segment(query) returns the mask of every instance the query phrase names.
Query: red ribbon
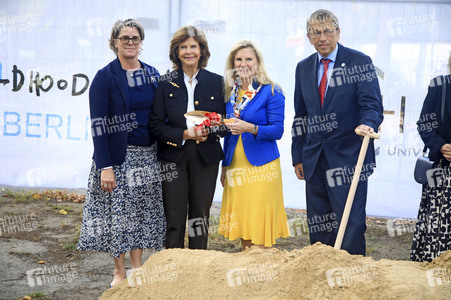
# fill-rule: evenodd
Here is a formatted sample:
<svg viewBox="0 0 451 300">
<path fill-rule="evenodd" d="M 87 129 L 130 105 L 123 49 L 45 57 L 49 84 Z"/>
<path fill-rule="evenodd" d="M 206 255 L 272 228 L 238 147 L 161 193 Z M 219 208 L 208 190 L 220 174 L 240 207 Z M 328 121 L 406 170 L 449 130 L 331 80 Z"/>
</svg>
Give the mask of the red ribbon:
<svg viewBox="0 0 451 300">
<path fill-rule="evenodd" d="M 220 122 L 221 118 L 219 117 L 217 113 L 213 112 L 209 113 L 206 113 L 204 116 L 208 119 L 205 119 L 202 123 L 197 126 L 196 126 L 195 130 L 200 130 L 204 127 L 208 127 L 211 126 L 211 121 L 213 121 Z"/>
</svg>

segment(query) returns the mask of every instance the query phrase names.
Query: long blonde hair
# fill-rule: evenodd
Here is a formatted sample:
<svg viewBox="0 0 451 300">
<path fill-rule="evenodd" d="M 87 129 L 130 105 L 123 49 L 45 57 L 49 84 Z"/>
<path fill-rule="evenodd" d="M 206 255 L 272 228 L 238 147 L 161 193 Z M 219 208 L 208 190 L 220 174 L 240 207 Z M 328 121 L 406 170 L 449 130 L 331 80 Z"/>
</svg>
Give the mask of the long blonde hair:
<svg viewBox="0 0 451 300">
<path fill-rule="evenodd" d="M 228 102 L 233 88 L 234 83 L 237 78 L 236 72 L 234 68 L 234 62 L 237 52 L 242 49 L 247 48 L 253 50 L 256 56 L 258 64 L 255 77 L 254 79 L 260 83 L 265 84 L 271 84 L 271 91 L 274 96 L 274 88 L 277 87 L 281 92 L 281 89 L 269 76 L 264 65 L 263 56 L 261 52 L 252 41 L 248 40 L 241 40 L 234 45 L 231 50 L 229 54 L 226 62 L 224 80 L 225 82 L 224 87 L 225 101 Z"/>
</svg>

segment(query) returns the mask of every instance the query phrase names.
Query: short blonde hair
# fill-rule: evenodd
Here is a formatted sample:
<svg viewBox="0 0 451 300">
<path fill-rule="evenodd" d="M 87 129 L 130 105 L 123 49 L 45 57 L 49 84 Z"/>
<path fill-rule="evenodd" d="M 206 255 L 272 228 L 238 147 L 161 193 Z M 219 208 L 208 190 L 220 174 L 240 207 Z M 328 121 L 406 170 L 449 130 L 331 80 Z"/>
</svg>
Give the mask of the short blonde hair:
<svg viewBox="0 0 451 300">
<path fill-rule="evenodd" d="M 124 27 L 132 27 L 137 29 L 141 39 L 141 41 L 143 41 L 145 37 L 143 25 L 138 21 L 134 19 L 128 19 L 123 21 L 121 20 L 116 21 L 112 28 L 111 35 L 109 41 L 109 46 L 112 51 L 117 55 L 118 53 L 118 49 L 115 45 L 115 44 L 114 40 L 118 38 L 120 33 Z"/>
<path fill-rule="evenodd" d="M 237 52 L 242 49 L 247 48 L 253 50 L 257 59 L 258 64 L 255 77 L 255 80 L 263 84 L 271 84 L 272 88 L 272 93 L 274 96 L 274 87 L 276 86 L 281 92 L 281 88 L 273 81 L 272 81 L 267 72 L 265 66 L 262 53 L 258 48 L 252 41 L 248 40 L 241 40 L 234 45 L 231 50 L 226 61 L 225 72 L 224 80 L 225 80 L 224 88 L 225 96 L 225 102 L 229 101 L 234 83 L 237 78 L 236 72 L 234 68 L 234 63 Z"/>
<path fill-rule="evenodd" d="M 208 44 L 208 42 L 204 33 L 201 29 L 191 25 L 187 25 L 180 28 L 175 32 L 171 40 L 170 45 L 169 57 L 173 65 L 173 69 L 177 70 L 182 68 L 182 64 L 179 58 L 178 54 L 179 46 L 186 40 L 191 37 L 195 39 L 199 43 L 201 50 L 201 55 L 198 64 L 198 68 L 203 68 L 207 67 L 208 61 L 210 54 Z"/>
</svg>

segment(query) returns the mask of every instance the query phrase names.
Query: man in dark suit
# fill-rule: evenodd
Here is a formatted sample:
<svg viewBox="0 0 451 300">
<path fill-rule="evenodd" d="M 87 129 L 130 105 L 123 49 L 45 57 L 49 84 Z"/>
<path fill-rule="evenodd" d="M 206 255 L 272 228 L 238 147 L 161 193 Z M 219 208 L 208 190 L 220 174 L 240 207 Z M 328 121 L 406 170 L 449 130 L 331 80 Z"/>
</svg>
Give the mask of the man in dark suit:
<svg viewBox="0 0 451 300">
<path fill-rule="evenodd" d="M 317 52 L 298 63 L 296 70 L 295 95 L 294 94 L 295 116 L 293 125 L 292 152 L 292 160 L 297 178 L 306 181 L 307 212 L 310 238 L 311 243 L 321 242 L 333 246 L 336 238 L 362 141 L 361 137 L 355 134 L 354 130 L 359 130 L 364 133 L 373 132 L 377 130 L 383 119 L 382 99 L 375 68 L 370 58 L 361 52 L 347 48 L 338 43 L 340 32 L 337 17 L 328 10 L 321 9 L 314 12 L 307 21 L 307 36 Z M 366 229 L 365 221 L 366 217 L 367 178 L 372 173 L 375 166 L 374 142 L 370 141 L 344 238 L 341 247 L 352 254 L 365 254 L 366 247 L 364 233 Z"/>
</svg>

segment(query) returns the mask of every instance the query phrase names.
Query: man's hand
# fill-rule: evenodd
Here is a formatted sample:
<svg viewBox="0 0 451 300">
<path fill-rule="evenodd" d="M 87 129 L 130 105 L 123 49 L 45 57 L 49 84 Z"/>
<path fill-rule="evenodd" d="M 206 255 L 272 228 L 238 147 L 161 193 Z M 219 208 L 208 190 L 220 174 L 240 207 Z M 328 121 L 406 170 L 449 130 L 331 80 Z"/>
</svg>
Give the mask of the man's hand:
<svg viewBox="0 0 451 300">
<path fill-rule="evenodd" d="M 446 159 L 449 161 L 451 161 L 451 144 L 446 144 L 444 145 L 440 148 L 440 150 L 441 152 L 445 158 Z"/>
<path fill-rule="evenodd" d="M 295 173 L 296 175 L 299 180 L 304 180 L 304 176 L 303 165 L 302 163 L 297 163 L 297 165 L 296 163 L 294 167 Z"/>
<path fill-rule="evenodd" d="M 374 129 L 369 126 L 363 124 L 361 125 L 357 127 L 356 127 L 355 131 L 360 130 L 360 132 L 365 133 L 363 134 L 368 133 L 374 133 Z"/>
</svg>

